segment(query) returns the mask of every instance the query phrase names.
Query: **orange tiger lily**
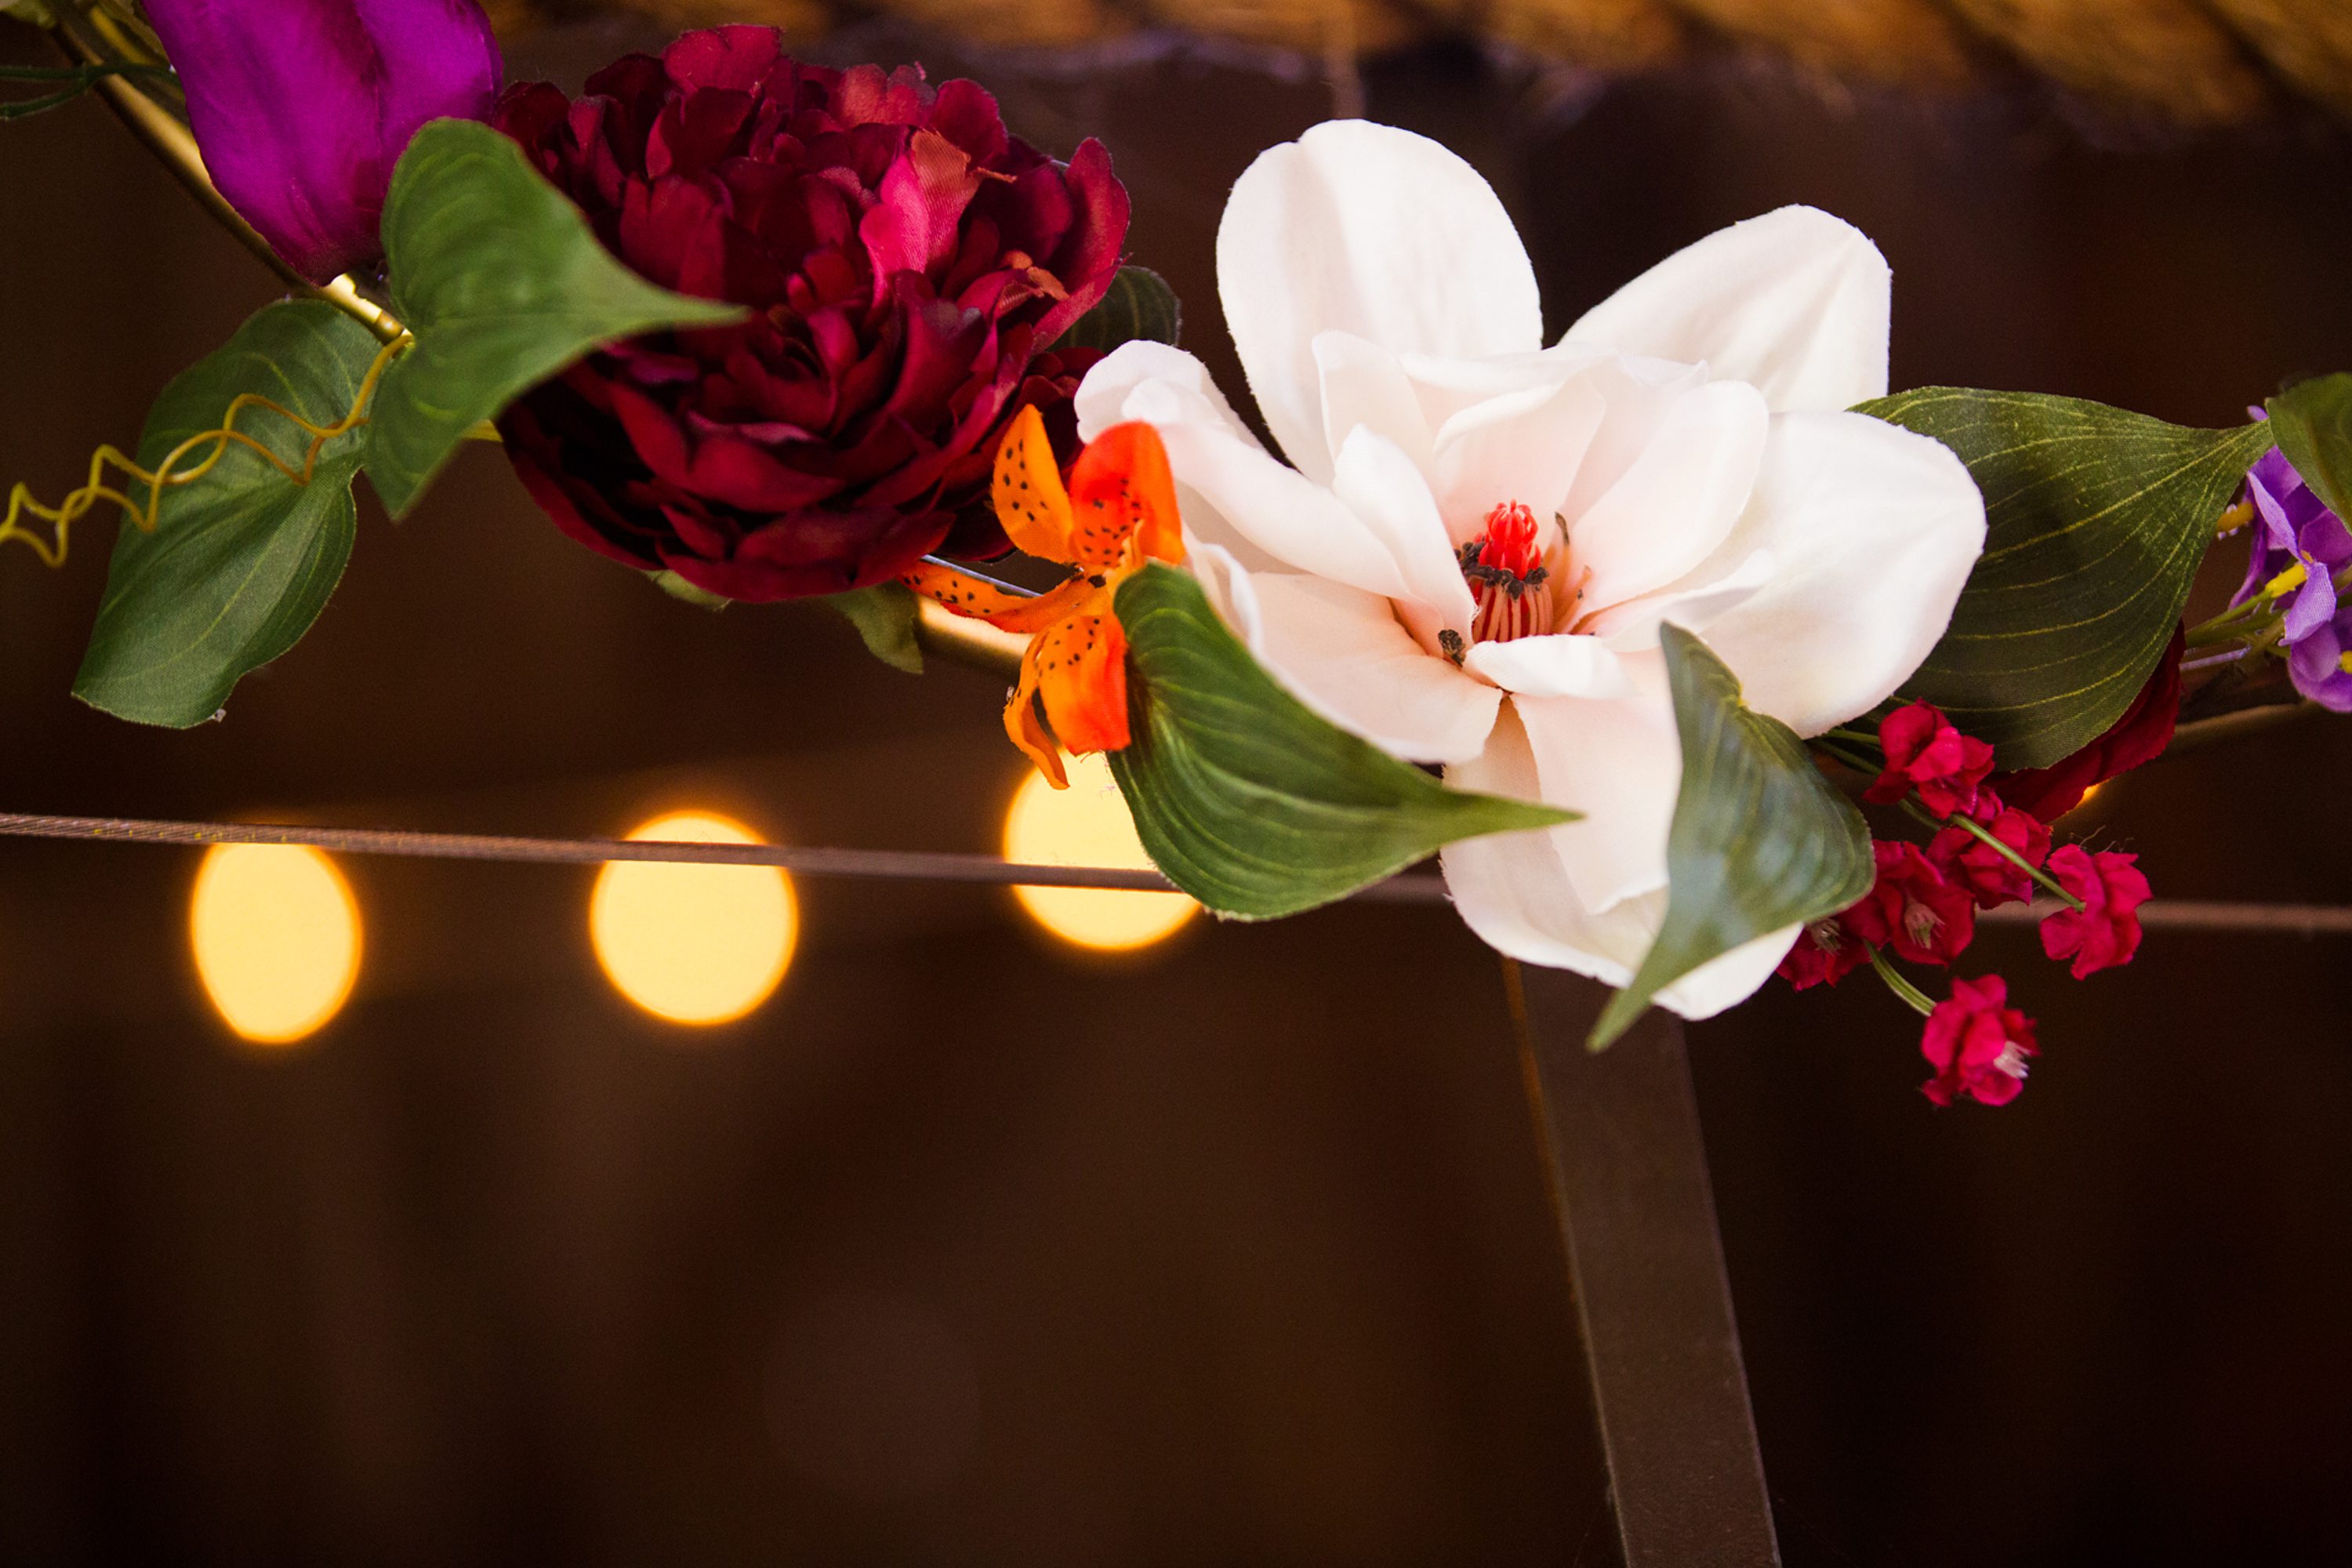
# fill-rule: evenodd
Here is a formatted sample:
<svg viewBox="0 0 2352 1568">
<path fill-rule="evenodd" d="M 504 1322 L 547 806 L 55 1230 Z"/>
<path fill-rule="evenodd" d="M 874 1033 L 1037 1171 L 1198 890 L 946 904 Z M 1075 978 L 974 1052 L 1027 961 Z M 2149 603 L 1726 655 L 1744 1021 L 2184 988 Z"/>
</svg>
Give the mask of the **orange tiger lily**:
<svg viewBox="0 0 2352 1568">
<path fill-rule="evenodd" d="M 1031 637 L 1003 716 L 1007 734 L 1058 789 L 1067 783 L 1059 753 L 1121 750 L 1129 741 L 1125 670 L 1126 638 L 1113 610 L 1118 587 L 1150 558 L 1180 563 L 1185 559 L 1170 468 L 1161 440 L 1149 424 L 1126 423 L 1107 430 L 1081 452 L 1066 488 L 1041 416 L 1033 406 L 1018 415 L 1000 444 L 993 468 L 992 506 L 1012 543 L 1026 554 L 1070 565 L 1073 576 L 1043 595 L 1024 598 L 971 574 L 927 561 L 902 575 L 901 583 L 952 611 Z"/>
</svg>

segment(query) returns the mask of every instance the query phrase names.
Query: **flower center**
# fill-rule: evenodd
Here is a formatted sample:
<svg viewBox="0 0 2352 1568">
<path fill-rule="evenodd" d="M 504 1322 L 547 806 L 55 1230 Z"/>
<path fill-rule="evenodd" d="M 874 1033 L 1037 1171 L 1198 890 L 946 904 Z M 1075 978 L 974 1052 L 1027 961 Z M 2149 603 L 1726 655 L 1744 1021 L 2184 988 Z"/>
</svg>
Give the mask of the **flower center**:
<svg viewBox="0 0 2352 1568">
<path fill-rule="evenodd" d="M 2017 1044 L 2005 1041 L 2004 1047 L 1990 1065 L 1993 1069 L 2021 1080 L 2028 1076 L 2029 1067 L 2027 1059 Z"/>
<path fill-rule="evenodd" d="M 1553 576 L 1538 519 L 1524 503 L 1510 501 L 1496 505 L 1486 517 L 1483 532 L 1457 551 L 1461 568 L 1475 596 L 1476 609 L 1472 630 L 1474 641 L 1502 641 L 1553 632 L 1557 624 Z"/>
<path fill-rule="evenodd" d="M 1942 922 L 1937 912 L 1926 903 L 1914 900 L 1907 900 L 1903 913 L 1903 923 L 1912 941 L 1922 947 L 1927 946 Z"/>
</svg>

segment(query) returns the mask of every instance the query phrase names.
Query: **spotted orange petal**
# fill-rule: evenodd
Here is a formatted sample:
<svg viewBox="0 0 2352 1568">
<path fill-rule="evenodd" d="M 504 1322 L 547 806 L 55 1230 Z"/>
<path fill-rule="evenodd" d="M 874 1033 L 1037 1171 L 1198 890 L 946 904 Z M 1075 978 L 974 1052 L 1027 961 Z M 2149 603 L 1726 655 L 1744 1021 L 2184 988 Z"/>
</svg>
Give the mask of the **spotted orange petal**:
<svg viewBox="0 0 2352 1568">
<path fill-rule="evenodd" d="M 1073 616 L 1039 635 L 1031 650 L 1039 666 L 1039 689 L 1048 722 L 1064 749 L 1073 753 L 1118 750 L 1129 743 L 1125 660 L 1126 639 L 1118 620 L 1106 613 Z"/>
<path fill-rule="evenodd" d="M 1108 569 L 1124 563 L 1129 538 L 1139 539 L 1143 555 L 1177 563 L 1185 559 L 1169 458 L 1158 432 L 1147 423 L 1130 422 L 1110 427 L 1087 445 L 1074 468 L 1067 492 L 1073 515 L 1070 557 L 1083 566 Z"/>
<path fill-rule="evenodd" d="M 999 522 L 1015 547 L 1030 556 L 1069 563 L 1072 508 L 1041 416 L 1034 405 L 1024 408 L 1008 426 L 998 447 L 993 471 L 992 500 Z"/>
<path fill-rule="evenodd" d="M 1006 631 L 1032 634 L 1074 613 L 1098 590 L 1085 578 L 1072 578 L 1041 595 L 1016 593 L 976 575 L 926 560 L 900 575 L 899 581 L 919 595 L 934 600 L 955 614 L 983 620 Z"/>
<path fill-rule="evenodd" d="M 1067 779 L 1055 738 L 1038 713 L 1039 659 L 1037 644 L 1034 641 L 1024 658 L 1018 682 L 1004 708 L 1003 721 L 1007 735 L 1056 789 L 1067 788 Z"/>
</svg>

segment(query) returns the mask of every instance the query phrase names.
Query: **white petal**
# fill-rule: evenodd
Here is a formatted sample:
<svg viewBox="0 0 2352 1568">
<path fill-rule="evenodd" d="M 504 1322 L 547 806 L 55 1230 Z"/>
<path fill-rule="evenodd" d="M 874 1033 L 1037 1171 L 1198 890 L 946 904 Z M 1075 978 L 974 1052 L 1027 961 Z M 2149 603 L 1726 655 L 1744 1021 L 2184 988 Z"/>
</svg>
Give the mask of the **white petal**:
<svg viewBox="0 0 2352 1568">
<path fill-rule="evenodd" d="M 1170 345 L 1139 339 L 1120 346 L 1087 371 L 1073 400 L 1082 440 L 1091 441 L 1111 426 L 1133 419 L 1149 419 L 1154 423 L 1204 423 L 1255 441 L 1213 383 L 1205 365 L 1192 355 Z M 1133 395 L 1148 384 L 1156 389 L 1139 401 Z"/>
<path fill-rule="evenodd" d="M 1723 551 L 1723 559 L 1769 548 L 1776 568 L 1767 586 L 1705 628 L 1706 640 L 1740 679 L 1748 702 L 1809 736 L 1869 710 L 1910 676 L 1941 636 L 1985 540 L 1982 498 L 1958 458 L 1940 443 L 1861 415 L 1838 413 L 1777 416 L 1749 506 Z"/>
<path fill-rule="evenodd" d="M 1772 578 L 1777 568 L 1769 550 L 1755 550 L 1717 578 L 1709 578 L 1705 573 L 1695 573 L 1673 587 L 1611 607 L 1596 616 L 1585 629 L 1618 652 L 1636 652 L 1658 647 L 1658 626 L 1665 621 L 1703 636 L 1715 621 L 1758 595 Z"/>
<path fill-rule="evenodd" d="M 1343 120 L 1326 123 L 1260 154 L 1236 183 L 1221 220 L 1217 244 L 1219 288 L 1228 326 L 1262 416 L 1283 450 L 1311 478 L 1328 479 L 1334 452 L 1325 440 L 1314 340 L 1323 331 L 1344 331 L 1392 351 L 1470 358 L 1541 347 L 1540 306 L 1532 266 L 1500 200 L 1470 165 L 1435 142 L 1395 128 Z"/>
<path fill-rule="evenodd" d="M 1582 613 L 1595 612 L 1678 582 L 1710 556 L 1730 532 L 1749 500 L 1771 422 L 1761 395 L 1742 382 L 1718 382 L 1690 388 L 1666 406 L 1643 450 L 1614 485 L 1588 509 L 1570 518 L 1570 581 L 1583 593 Z"/>
<path fill-rule="evenodd" d="M 1647 450 L 1668 410 L 1685 394 L 1708 383 L 1706 369 L 1608 354 L 1587 366 L 1579 378 L 1602 396 L 1606 411 L 1583 456 L 1564 510 L 1570 520 L 1582 515 L 1613 487 Z"/>
<path fill-rule="evenodd" d="M 1596 917 L 1579 900 L 1562 868 L 1557 847 L 1569 836 L 1591 831 L 1591 824 L 1580 822 L 1556 827 L 1485 836 L 1450 843 L 1441 851 L 1441 863 L 1450 895 L 1468 927 L 1491 947 L 1525 962 L 1571 970 L 1613 985 L 1625 984 L 1651 936 L 1631 911 Z M 1511 704 L 1505 705 L 1485 751 L 1478 757 L 1445 770 L 1450 787 L 1526 799 L 1544 798 L 1528 739 Z"/>
<path fill-rule="evenodd" d="M 1245 646 L 1255 647 L 1261 637 L 1261 619 L 1254 585 L 1255 576 L 1229 550 L 1216 544 L 1187 539 L 1190 563 L 1213 607 Z"/>
<path fill-rule="evenodd" d="M 1252 650 L 1284 686 L 1323 718 L 1402 759 L 1416 762 L 1454 762 L 1477 755 L 1492 729 L 1502 694 L 1425 651 L 1395 618 L 1386 599 L 1327 580 L 1290 574 L 1265 574 L 1246 580 L 1255 612 L 1254 636 L 1244 634 Z"/>
<path fill-rule="evenodd" d="M 1427 625 L 1411 627 L 1426 648 L 1435 651 L 1435 628 L 1444 626 L 1466 636 L 1475 613 L 1475 603 L 1422 471 L 1401 448 L 1360 425 L 1340 448 L 1332 489 L 1389 550 L 1405 586 L 1406 597 L 1426 612 Z"/>
<path fill-rule="evenodd" d="M 1535 756 L 1545 798 L 1583 813 L 1585 830 L 1559 841 L 1559 851 L 1571 885 L 1583 907 L 1604 913 L 1622 902 L 1666 885 L 1667 837 L 1681 777 L 1681 756 L 1661 653 L 1621 656 L 1622 668 L 1634 689 L 1625 698 L 1524 697 L 1513 699 Z"/>
<path fill-rule="evenodd" d="M 1566 340 L 1709 367 L 1715 376 L 1750 383 L 1763 392 L 1774 411 L 1841 409 L 1886 392 L 1891 280 L 1886 261 L 1868 237 L 1844 221 L 1807 206 L 1789 206 L 1717 232 L 1667 258 L 1622 288 L 1570 328 Z"/>
<path fill-rule="evenodd" d="M 1615 652 L 1595 636 L 1542 635 L 1499 642 L 1480 642 L 1470 647 L 1465 661 L 1467 668 L 1507 691 L 1535 697 L 1574 697 L 1612 700 L 1631 695 L 1633 688 Z"/>
<path fill-rule="evenodd" d="M 1177 483 L 1224 521 L 1243 542 L 1292 569 L 1392 598 L 1406 595 L 1406 584 L 1386 543 L 1324 484 L 1315 483 L 1247 440 L 1202 423 L 1163 423 L 1154 418 Z M 1165 382 L 1141 387 L 1129 402 L 1132 408 Z"/>
<path fill-rule="evenodd" d="M 1435 430 L 1471 406 L 1498 396 L 1561 384 L 1579 375 L 1597 363 L 1616 357 L 1605 349 L 1568 344 L 1469 360 L 1419 353 L 1399 353 L 1398 362 L 1413 387 L 1427 423 Z"/>
<path fill-rule="evenodd" d="M 1629 982 L 1663 923 L 1667 894 L 1661 889 L 1624 901 L 1605 915 L 1595 916 L 1577 899 L 1557 851 L 1591 825 L 1580 822 L 1555 828 L 1489 836 L 1450 843 L 1440 855 L 1450 895 L 1470 929 L 1491 946 L 1523 962 L 1571 970 L 1619 987 Z M 1690 973 L 1658 994 L 1657 1003 L 1686 1017 L 1708 1017 L 1750 994 L 1767 979 L 1799 934 L 1793 926 L 1742 945 Z M 1534 761 L 1513 704 L 1507 704 L 1482 756 L 1445 771 L 1449 786 L 1523 798 L 1542 798 Z"/>
<path fill-rule="evenodd" d="M 1466 542 L 1482 531 L 1484 520 L 1496 506 L 1517 500 L 1528 507 L 1546 528 L 1564 508 L 1582 458 L 1607 409 L 1601 395 L 1592 386 L 1573 380 L 1504 394 L 1465 408 L 1446 421 L 1435 439 L 1433 470 L 1441 510 L 1454 542 Z"/>
<path fill-rule="evenodd" d="M 1092 441 L 1114 425 L 1136 419 L 1154 426 L 1167 444 L 1178 430 L 1194 427 L 1261 454 L 1263 450 L 1234 414 L 1197 358 L 1160 343 L 1139 341 L 1122 346 L 1088 371 L 1075 399 L 1082 438 Z M 1181 471 L 1175 474 L 1180 513 L 1189 551 L 1211 547 L 1225 550 L 1248 570 L 1277 570 L 1280 563 L 1236 531 L 1218 508 L 1185 481 Z"/>
<path fill-rule="evenodd" d="M 1368 427 L 1402 450 L 1416 467 L 1426 468 L 1431 457 L 1432 434 L 1412 384 L 1391 350 L 1344 331 L 1319 332 L 1311 344 L 1318 369 L 1327 449 L 1338 455 L 1357 427 Z"/>
<path fill-rule="evenodd" d="M 1770 976 L 1794 943 L 1802 927 L 1792 925 L 1739 945 L 1692 971 L 1656 994 L 1656 1002 L 1688 1018 L 1710 1017 L 1748 997 Z"/>
</svg>

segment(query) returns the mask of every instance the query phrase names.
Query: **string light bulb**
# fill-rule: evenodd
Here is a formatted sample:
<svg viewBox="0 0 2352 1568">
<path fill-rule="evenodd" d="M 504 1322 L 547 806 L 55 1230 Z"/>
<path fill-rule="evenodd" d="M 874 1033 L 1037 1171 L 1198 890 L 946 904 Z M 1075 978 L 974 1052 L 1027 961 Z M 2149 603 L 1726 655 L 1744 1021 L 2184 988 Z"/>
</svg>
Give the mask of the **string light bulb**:
<svg viewBox="0 0 2352 1568">
<path fill-rule="evenodd" d="M 1058 791 L 1033 769 L 1015 792 L 1006 812 L 1003 851 L 1007 860 L 1024 863 L 1152 869 L 1108 763 L 1099 753 L 1067 758 L 1068 788 Z M 1200 905 L 1181 893 L 1016 886 L 1013 892 L 1025 911 L 1049 932 L 1078 947 L 1099 952 L 1128 952 L 1150 947 L 1173 935 L 1199 911 Z"/>
<path fill-rule="evenodd" d="M 589 923 L 593 950 L 609 981 L 633 1004 L 667 1022 L 706 1026 L 727 1023 L 750 1014 L 773 993 L 789 965 L 799 936 L 797 902 L 788 876 L 778 867 L 615 861 L 602 868 L 591 896 Z M 762 841 L 742 824 L 715 812 L 693 810 L 667 814 L 642 824 L 627 836 L 631 840 L 747 844 Z"/>
<path fill-rule="evenodd" d="M 360 971 L 362 943 L 361 914 L 341 869 L 320 850 L 304 846 L 239 844 L 216 846 L 207 851 L 197 874 L 190 901 L 190 937 L 196 971 L 213 1005 L 234 1033 L 252 1043 L 282 1047 L 302 1039 L 327 1024 L 345 1005 Z"/>
</svg>

